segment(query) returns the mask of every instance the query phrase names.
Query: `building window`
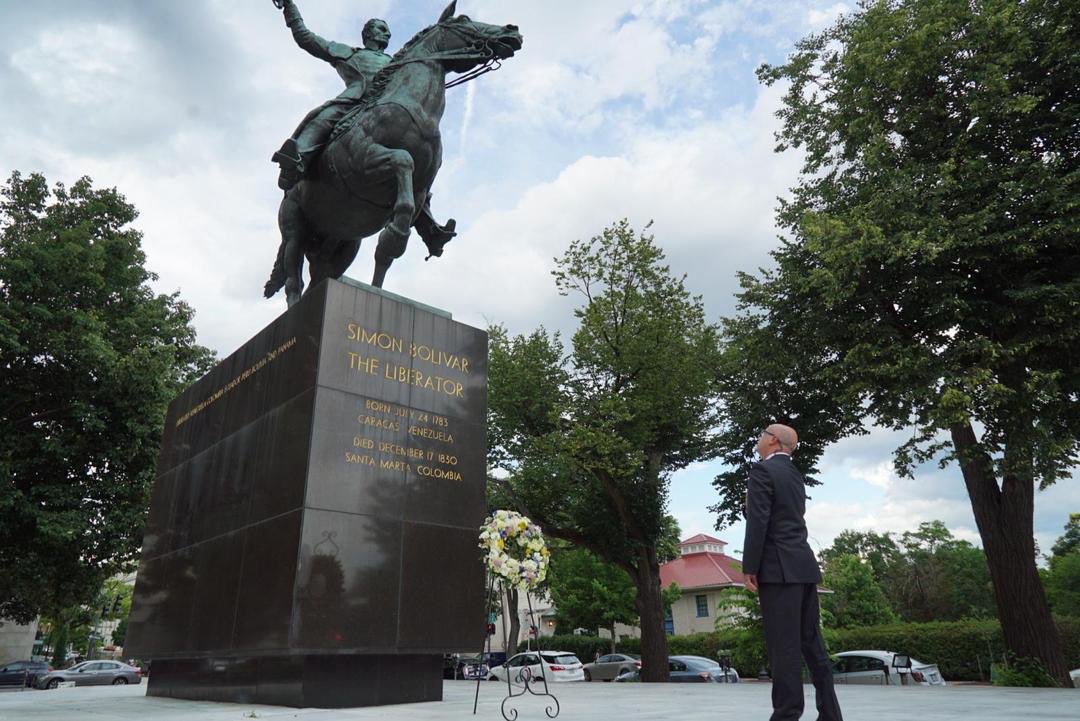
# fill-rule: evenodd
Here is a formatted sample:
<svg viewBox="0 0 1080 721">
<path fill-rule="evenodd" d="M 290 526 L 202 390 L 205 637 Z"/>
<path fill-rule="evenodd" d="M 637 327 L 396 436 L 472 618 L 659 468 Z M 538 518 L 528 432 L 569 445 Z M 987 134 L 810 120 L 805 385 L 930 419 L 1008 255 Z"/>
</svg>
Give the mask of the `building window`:
<svg viewBox="0 0 1080 721">
<path fill-rule="evenodd" d="M 671 608 L 667 608 L 665 615 L 664 624 L 665 633 L 668 635 L 674 635 L 674 628 L 673 617 Z"/>
<path fill-rule="evenodd" d="M 697 617 L 709 617 L 707 595 L 697 595 L 695 597 L 697 613 Z"/>
</svg>

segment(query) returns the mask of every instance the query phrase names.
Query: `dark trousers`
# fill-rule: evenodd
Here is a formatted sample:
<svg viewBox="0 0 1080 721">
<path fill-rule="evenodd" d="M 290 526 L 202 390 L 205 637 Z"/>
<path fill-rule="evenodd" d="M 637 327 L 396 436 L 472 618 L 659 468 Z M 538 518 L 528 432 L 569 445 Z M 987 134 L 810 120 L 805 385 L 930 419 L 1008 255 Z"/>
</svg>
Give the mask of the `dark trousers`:
<svg viewBox="0 0 1080 721">
<path fill-rule="evenodd" d="M 804 709 L 804 701 L 802 681 L 802 659 L 806 661 L 816 692 L 816 702 L 819 721 L 842 721 L 842 716 L 833 685 L 831 663 L 826 652 L 819 625 L 820 613 L 816 584 L 760 583 L 759 594 L 772 678 L 772 701 L 774 710 L 770 721 L 798 721 Z"/>
</svg>

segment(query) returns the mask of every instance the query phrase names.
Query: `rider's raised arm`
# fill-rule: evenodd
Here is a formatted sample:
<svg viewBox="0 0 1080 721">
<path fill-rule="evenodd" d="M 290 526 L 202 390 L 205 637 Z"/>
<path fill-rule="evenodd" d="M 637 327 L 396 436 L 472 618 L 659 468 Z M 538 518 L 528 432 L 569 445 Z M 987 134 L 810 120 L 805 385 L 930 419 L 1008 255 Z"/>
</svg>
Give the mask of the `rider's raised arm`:
<svg viewBox="0 0 1080 721">
<path fill-rule="evenodd" d="M 287 25 L 290 29 L 296 43 L 303 49 L 312 55 L 331 64 L 338 62 L 342 57 L 339 48 L 346 47 L 339 43 L 329 41 L 309 30 L 306 26 L 295 3 L 291 0 L 286 0 L 284 4 L 284 16 Z"/>
</svg>

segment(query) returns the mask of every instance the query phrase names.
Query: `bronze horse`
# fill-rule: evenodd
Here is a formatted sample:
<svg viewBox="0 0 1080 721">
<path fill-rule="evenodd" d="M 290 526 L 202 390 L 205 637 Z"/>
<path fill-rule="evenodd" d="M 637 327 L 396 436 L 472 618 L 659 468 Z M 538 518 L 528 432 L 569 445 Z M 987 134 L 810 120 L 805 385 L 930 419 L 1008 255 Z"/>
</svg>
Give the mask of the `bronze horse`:
<svg viewBox="0 0 1080 721">
<path fill-rule="evenodd" d="M 404 253 L 411 229 L 426 201 L 443 158 L 439 124 L 445 108 L 446 75 L 451 72 L 465 73 L 467 79 L 487 71 L 522 48 L 522 37 L 514 25 L 497 26 L 477 22 L 464 15 L 454 16 L 456 0 L 447 7 L 438 21 L 412 38 L 374 78 L 360 105 L 339 123 L 308 176 L 291 188 L 280 203 L 278 219 L 282 240 L 265 295 L 269 298 L 284 286 L 289 306 L 298 302 L 303 289 L 302 264 L 307 257 L 312 287 L 327 277 L 339 278 L 353 262 L 363 239 L 379 231 L 372 285 L 381 287 L 389 265 Z"/>
</svg>

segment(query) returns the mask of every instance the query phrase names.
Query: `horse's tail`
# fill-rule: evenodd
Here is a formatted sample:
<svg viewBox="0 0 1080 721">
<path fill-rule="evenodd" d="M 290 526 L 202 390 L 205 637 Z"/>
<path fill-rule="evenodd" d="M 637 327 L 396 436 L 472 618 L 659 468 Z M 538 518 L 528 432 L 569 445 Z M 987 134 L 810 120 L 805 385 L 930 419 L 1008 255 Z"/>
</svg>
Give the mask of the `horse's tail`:
<svg viewBox="0 0 1080 721">
<path fill-rule="evenodd" d="M 285 283 L 284 258 L 285 244 L 284 237 L 279 246 L 276 259 L 270 276 L 264 287 L 264 297 L 270 298 L 283 288 Z"/>
<path fill-rule="evenodd" d="M 285 255 L 287 240 L 285 233 L 281 232 L 281 239 L 274 264 L 269 278 L 264 287 L 264 297 L 270 298 L 284 287 L 286 281 L 285 260 Z M 288 197 L 288 190 L 279 209 L 279 228 L 281 225 L 281 216 L 284 205 Z"/>
</svg>

